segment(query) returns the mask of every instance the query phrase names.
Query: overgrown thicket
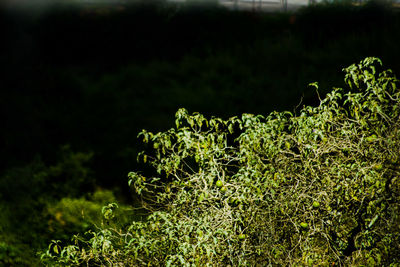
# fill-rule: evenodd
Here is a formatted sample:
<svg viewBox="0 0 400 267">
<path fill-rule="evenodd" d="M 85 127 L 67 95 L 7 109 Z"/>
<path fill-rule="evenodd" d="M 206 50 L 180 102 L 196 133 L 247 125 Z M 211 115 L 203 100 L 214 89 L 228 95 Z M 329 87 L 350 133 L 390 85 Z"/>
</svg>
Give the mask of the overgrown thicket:
<svg viewBox="0 0 400 267">
<path fill-rule="evenodd" d="M 315 107 L 305 106 L 296 115 L 289 112 L 274 112 L 266 116 L 246 114 L 226 120 L 214 117 L 209 119 L 198 113 L 190 114 L 182 108 L 176 113 L 176 128 L 155 134 L 143 130 L 139 135 L 150 148 L 139 155 L 139 159 L 153 166 L 158 173 L 152 177 L 145 177 L 139 172 L 129 173 L 129 183 L 141 197 L 150 214 L 145 221 L 134 221 L 128 228 L 104 227 L 86 237 L 74 236 L 71 246 L 53 242 L 42 256 L 42 260 L 49 265 L 164 266 L 241 266 L 270 265 L 323 266 L 374 265 L 397 266 L 400 262 L 400 120 L 400 93 L 397 80 L 390 70 L 380 71 L 381 60 L 374 58 L 368 58 L 343 70 L 348 89 L 335 88 Z M 117 206 L 111 204 L 103 209 L 106 222 L 119 219 L 112 215 Z"/>
</svg>

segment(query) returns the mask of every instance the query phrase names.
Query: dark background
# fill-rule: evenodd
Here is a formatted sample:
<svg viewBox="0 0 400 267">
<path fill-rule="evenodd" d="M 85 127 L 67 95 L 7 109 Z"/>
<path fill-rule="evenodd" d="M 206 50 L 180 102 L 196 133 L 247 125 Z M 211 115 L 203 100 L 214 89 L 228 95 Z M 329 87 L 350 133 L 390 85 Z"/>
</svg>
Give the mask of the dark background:
<svg viewBox="0 0 400 267">
<path fill-rule="evenodd" d="M 400 74 L 400 57 L 398 50 L 400 31 L 399 11 L 395 8 L 373 2 L 360 6 L 337 4 L 310 6 L 293 13 L 255 13 L 248 11 L 230 11 L 210 6 L 190 6 L 168 5 L 162 0 L 145 4 L 108 6 L 56 6 L 43 10 L 12 10 L 3 8 L 0 12 L 1 47 L 0 58 L 2 69 L 0 79 L 0 186 L 0 199 L 5 203 L 22 203 L 27 207 L 38 199 L 44 199 L 38 207 L 50 201 L 42 195 L 52 195 L 52 200 L 67 196 L 83 196 L 99 187 L 112 189 L 122 202 L 132 203 L 131 194 L 127 185 L 127 172 L 139 169 L 146 170 L 136 162 L 136 154 L 143 148 L 136 136 L 141 129 L 158 132 L 174 127 L 174 113 L 181 107 L 210 116 L 230 117 L 250 113 L 266 115 L 270 112 L 288 110 L 295 112 L 304 105 L 318 105 L 318 97 L 315 89 L 307 86 L 316 80 L 320 85 L 319 93 L 322 97 L 334 87 L 344 87 L 342 69 L 369 56 L 380 57 L 386 67 Z M 68 174 L 66 165 L 62 175 L 45 168 L 47 177 L 39 179 L 34 166 L 55 166 L 65 159 L 65 144 L 72 153 L 91 153 L 92 157 L 74 165 L 78 171 L 72 175 Z M 90 171 L 81 175 L 81 166 Z M 17 172 L 30 166 L 28 172 Z M 88 177 L 84 182 L 78 177 Z"/>
<path fill-rule="evenodd" d="M 39 14 L 34 12 L 3 11 L 1 16 L 2 48 L 1 58 L 2 70 L 0 105 L 2 119 L 0 171 L 29 162 L 37 153 L 47 160 L 54 158 L 57 147 L 69 143 L 74 150 L 94 151 L 94 168 L 99 183 L 124 185 L 127 172 L 135 168 L 135 155 L 137 151 L 136 135 L 143 128 L 153 131 L 165 130 L 173 126 L 174 114 L 178 108 L 183 107 L 189 110 L 226 118 L 244 113 L 267 114 L 272 111 L 293 110 L 304 96 L 302 104 L 317 104 L 315 89 L 306 87 L 309 82 L 320 82 L 322 94 L 330 90 L 332 86 L 343 86 L 343 76 L 341 69 L 368 56 L 380 57 L 386 66 L 396 71 L 400 68 L 398 59 L 399 21 L 397 10 L 372 5 L 362 8 L 337 5 L 310 7 L 295 14 L 260 14 L 248 12 L 231 12 L 210 7 L 195 8 L 156 4 L 115 7 L 55 7 Z"/>
</svg>

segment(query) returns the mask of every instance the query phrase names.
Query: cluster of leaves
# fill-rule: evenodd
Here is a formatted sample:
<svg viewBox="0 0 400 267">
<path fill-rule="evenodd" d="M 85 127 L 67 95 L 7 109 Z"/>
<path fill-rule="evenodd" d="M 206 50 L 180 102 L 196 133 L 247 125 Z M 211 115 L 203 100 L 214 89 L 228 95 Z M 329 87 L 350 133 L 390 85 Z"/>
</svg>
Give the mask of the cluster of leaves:
<svg viewBox="0 0 400 267">
<path fill-rule="evenodd" d="M 208 119 L 198 113 L 190 114 L 182 108 L 176 113 L 176 128 L 155 134 L 143 130 L 139 136 L 153 148 L 138 155 L 139 159 L 153 166 L 158 173 L 153 177 L 146 177 L 136 172 L 129 173 L 129 183 L 142 198 L 144 207 L 151 213 L 145 221 L 133 221 L 128 228 L 105 227 L 86 238 L 74 236 L 74 244 L 61 247 L 59 243 L 52 243 L 42 257 L 44 262 L 53 265 L 87 264 L 91 265 L 128 266 L 144 265 L 153 266 L 181 266 L 302 265 L 347 265 L 376 265 L 395 266 L 400 263 L 400 120 L 400 93 L 397 80 L 390 70 L 377 71 L 382 62 L 375 58 L 366 59 L 345 69 L 345 81 L 350 90 L 335 88 L 315 107 L 306 106 L 296 115 L 286 112 L 274 112 L 267 116 L 245 114 L 225 120 L 215 117 Z M 112 215 L 115 207 L 109 206 L 107 215 Z"/>
</svg>

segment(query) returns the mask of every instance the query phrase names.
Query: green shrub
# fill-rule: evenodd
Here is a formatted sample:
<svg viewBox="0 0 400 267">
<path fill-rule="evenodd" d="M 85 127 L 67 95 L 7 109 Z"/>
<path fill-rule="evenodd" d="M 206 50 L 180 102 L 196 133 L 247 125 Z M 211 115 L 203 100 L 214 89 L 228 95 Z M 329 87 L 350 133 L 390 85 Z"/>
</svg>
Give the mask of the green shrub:
<svg viewBox="0 0 400 267">
<path fill-rule="evenodd" d="M 97 191 L 85 198 L 63 198 L 57 202 L 52 203 L 48 203 L 46 211 L 48 215 L 48 229 L 52 234 L 54 239 L 60 239 L 69 240 L 71 235 L 78 233 L 85 233 L 85 231 L 95 230 L 107 224 L 107 226 L 117 226 L 121 227 L 128 224 L 135 217 L 130 211 L 132 209 L 125 206 L 118 207 L 117 201 L 112 191 L 98 189 Z M 118 216 L 118 221 L 113 219 Z"/>
<path fill-rule="evenodd" d="M 98 190 L 89 198 L 63 198 L 57 202 L 48 204 L 47 211 L 49 215 L 48 224 L 49 230 L 58 238 L 69 239 L 69 235 L 76 233 L 83 233 L 90 229 L 95 229 L 96 226 L 100 226 L 102 222 L 102 218 L 101 211 L 103 206 L 107 204 L 116 202 L 114 195 L 111 191 Z"/>
<path fill-rule="evenodd" d="M 289 112 L 273 112 L 266 117 L 247 114 L 225 120 L 215 117 L 208 119 L 198 113 L 189 114 L 182 108 L 176 113 L 176 128 L 155 134 L 143 130 L 139 135 L 149 146 L 147 151 L 139 154 L 138 159 L 153 166 L 157 174 L 150 178 L 136 172 L 129 173 L 129 182 L 143 201 L 143 206 L 151 213 L 145 221 L 133 221 L 127 228 L 105 227 L 84 237 L 75 236 L 73 244 L 62 247 L 56 240 L 42 256 L 43 262 L 50 265 L 84 265 L 131 266 L 141 265 L 158 266 L 221 266 L 290 265 L 311 266 L 346 265 L 367 266 L 376 265 L 395 266 L 400 263 L 400 170 L 399 166 L 400 136 L 400 94 L 397 80 L 390 70 L 377 71 L 381 62 L 375 58 L 366 59 L 345 69 L 345 81 L 350 90 L 335 88 L 315 107 L 306 106 L 294 115 Z M 109 206 L 107 217 L 112 215 L 115 207 Z"/>
<path fill-rule="evenodd" d="M 77 225 L 82 225 L 81 215 L 76 213 L 77 218 L 72 218 L 76 215 L 71 212 L 69 220 L 77 222 L 71 229 L 58 227 L 56 231 L 52 231 L 49 221 L 63 205 L 66 197 L 75 197 L 85 189 L 92 189 L 93 179 L 87 164 L 93 154 L 74 152 L 67 146 L 63 146 L 60 152 L 60 158 L 55 160 L 52 165 L 46 165 L 38 156 L 30 163 L 20 167 L 10 168 L 0 177 L 0 266 L 33 266 L 38 265 L 37 250 L 45 248 L 51 237 L 58 238 L 69 237 L 70 233 L 88 230 L 77 227 Z M 98 208 L 94 213 L 99 213 L 104 202 L 110 202 L 110 197 L 98 204 Z M 101 216 L 96 214 L 97 218 Z"/>
<path fill-rule="evenodd" d="M 30 248 L 26 245 L 10 245 L 9 243 L 2 241 L 0 241 L 0 265 L 3 266 L 31 266 L 37 264 L 39 264 L 38 260 L 34 258 L 30 254 L 25 252 Z M 0 236 L 0 237 L 4 241 L 3 236 Z"/>
</svg>

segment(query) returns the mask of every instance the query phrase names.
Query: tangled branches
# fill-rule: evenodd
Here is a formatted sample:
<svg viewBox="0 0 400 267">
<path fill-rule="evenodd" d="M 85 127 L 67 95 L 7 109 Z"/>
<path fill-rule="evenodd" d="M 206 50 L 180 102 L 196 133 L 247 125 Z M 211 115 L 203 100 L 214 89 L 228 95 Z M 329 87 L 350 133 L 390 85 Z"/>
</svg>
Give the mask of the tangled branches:
<svg viewBox="0 0 400 267">
<path fill-rule="evenodd" d="M 135 222 L 127 229 L 116 231 L 104 229 L 88 240 L 77 240 L 76 245 L 65 247 L 61 254 L 47 252 L 42 258 L 59 263 L 77 262 L 104 265 L 180 265 L 184 266 L 299 265 L 387 265 L 400 263 L 400 157 L 400 92 L 397 87 L 398 81 L 390 71 L 376 72 L 381 60 L 374 58 L 368 58 L 343 70 L 350 91 L 336 88 L 323 99 L 318 107 L 304 107 L 297 116 L 287 112 L 274 112 L 266 117 L 247 114 L 225 120 L 218 118 L 207 119 L 199 113 L 190 114 L 182 108 L 176 113 L 176 128 L 155 134 L 143 130 L 139 135 L 145 143 L 151 144 L 153 149 L 139 154 L 138 158 L 154 167 L 159 175 L 150 178 L 134 172 L 129 174 L 129 183 L 142 198 L 143 204 L 151 213 L 146 221 Z"/>
</svg>

